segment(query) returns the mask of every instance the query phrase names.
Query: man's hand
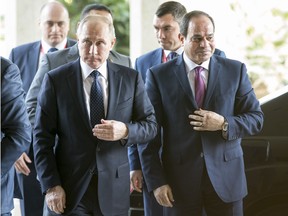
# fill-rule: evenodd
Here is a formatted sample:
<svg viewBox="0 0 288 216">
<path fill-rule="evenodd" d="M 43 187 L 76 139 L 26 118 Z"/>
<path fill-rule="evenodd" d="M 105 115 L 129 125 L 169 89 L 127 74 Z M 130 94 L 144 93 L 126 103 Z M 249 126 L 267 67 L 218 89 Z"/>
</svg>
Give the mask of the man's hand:
<svg viewBox="0 0 288 216">
<path fill-rule="evenodd" d="M 164 185 L 154 190 L 153 192 L 156 199 L 159 204 L 165 207 L 173 207 L 172 201 L 173 202 L 174 202 L 173 193 L 172 195 L 172 190 L 169 185 Z"/>
<path fill-rule="evenodd" d="M 142 171 L 140 170 L 132 170 L 134 171 L 130 171 L 130 184 L 132 188 L 138 192 L 142 192 L 142 186 L 143 178 Z"/>
<path fill-rule="evenodd" d="M 99 139 L 109 141 L 116 141 L 127 137 L 128 135 L 128 129 L 124 123 L 118 121 L 112 120 L 104 120 L 102 119 L 100 124 L 95 125 L 93 129 L 92 128 L 93 135 L 97 137 Z"/>
<path fill-rule="evenodd" d="M 194 114 L 191 114 L 187 117 L 191 120 L 190 123 L 193 127 L 194 125 L 193 129 L 197 131 L 213 131 L 222 130 L 222 126 L 224 122 L 224 117 L 216 113 L 211 111 L 199 109 L 201 110 L 195 110 Z"/>
<path fill-rule="evenodd" d="M 30 171 L 30 170 L 27 165 L 27 163 L 31 163 L 32 162 L 26 153 L 24 152 L 17 160 L 14 164 L 14 166 L 17 172 L 21 173 L 27 176 L 29 175 Z"/>
<path fill-rule="evenodd" d="M 48 208 L 58 214 L 64 213 L 64 209 L 66 208 L 66 197 L 64 189 L 60 186 L 56 186 L 47 190 L 45 198 Z"/>
</svg>

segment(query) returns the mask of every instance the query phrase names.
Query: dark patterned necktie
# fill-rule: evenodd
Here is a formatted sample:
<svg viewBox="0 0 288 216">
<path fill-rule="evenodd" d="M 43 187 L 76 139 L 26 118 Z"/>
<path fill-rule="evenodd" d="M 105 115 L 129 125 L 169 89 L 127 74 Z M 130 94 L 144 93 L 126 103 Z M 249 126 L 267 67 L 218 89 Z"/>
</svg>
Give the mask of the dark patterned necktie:
<svg viewBox="0 0 288 216">
<path fill-rule="evenodd" d="M 169 61 L 173 59 L 179 55 L 177 53 L 172 51 L 172 52 L 169 53 L 167 57 L 167 61 Z"/>
<path fill-rule="evenodd" d="M 48 53 L 58 51 L 58 49 L 54 47 L 51 47 L 48 51 Z"/>
<path fill-rule="evenodd" d="M 205 95 L 205 84 L 203 79 L 201 75 L 201 71 L 202 72 L 204 68 L 200 66 L 194 68 L 195 74 L 195 99 L 197 103 L 199 108 L 202 108 L 203 103 Z"/>
<path fill-rule="evenodd" d="M 102 87 L 98 79 L 99 75 L 100 77 L 100 72 L 96 70 L 95 70 L 90 74 L 93 78 L 94 79 L 91 87 L 90 96 L 90 118 L 92 129 L 96 124 L 100 124 L 102 119 L 105 117 L 104 108 L 103 96 L 103 92 Z"/>
</svg>

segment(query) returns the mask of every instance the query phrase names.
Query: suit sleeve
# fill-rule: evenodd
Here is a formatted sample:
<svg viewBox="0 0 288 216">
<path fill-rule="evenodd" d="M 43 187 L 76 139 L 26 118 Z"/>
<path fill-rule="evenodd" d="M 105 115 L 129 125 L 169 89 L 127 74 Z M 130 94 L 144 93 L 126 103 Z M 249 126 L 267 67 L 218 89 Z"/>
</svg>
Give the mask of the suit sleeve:
<svg viewBox="0 0 288 216">
<path fill-rule="evenodd" d="M 35 76 L 27 93 L 25 100 L 27 106 L 27 110 L 30 122 L 32 126 L 34 126 L 35 120 L 35 116 L 37 104 L 37 98 L 40 91 L 41 85 L 43 81 L 45 74 L 51 70 L 50 63 L 48 58 L 47 55 L 44 55 L 42 59 L 38 69 Z"/>
<path fill-rule="evenodd" d="M 232 116 L 229 115 L 225 117 L 229 124 L 228 130 L 228 134 L 227 139 L 232 140 L 256 134 L 261 131 L 262 127 L 263 127 L 264 115 L 261 109 L 258 99 L 257 99 L 248 76 L 246 66 L 243 64 L 241 64 L 241 70 L 240 83 L 236 93 L 234 109 L 234 115 Z"/>
<path fill-rule="evenodd" d="M 135 144 L 131 145 L 128 149 L 128 155 L 130 167 L 130 171 L 139 170 L 141 170 L 140 158 L 139 157 L 137 145 L 138 144 Z M 138 70 L 139 70 L 138 61 L 138 57 L 135 61 L 135 65 L 134 66 L 136 71 L 138 71 L 140 73 Z"/>
<path fill-rule="evenodd" d="M 144 177 L 147 187 L 150 192 L 159 187 L 163 185 L 167 184 L 164 173 L 159 154 L 161 147 L 162 140 L 161 139 L 161 126 L 163 121 L 162 118 L 162 114 L 163 112 L 161 108 L 161 99 L 156 83 L 150 68 L 147 72 L 146 86 L 147 92 L 152 104 L 154 107 L 158 125 L 158 132 L 155 138 L 149 142 L 138 146 L 138 150 L 140 158 L 143 173 Z"/>
<path fill-rule="evenodd" d="M 133 109 L 130 123 L 127 124 L 129 132 L 129 136 L 127 146 L 137 143 L 145 143 L 149 141 L 154 138 L 157 132 L 157 126 L 155 114 L 154 109 L 149 99 L 145 89 L 144 83 L 139 73 L 137 74 L 134 85 L 135 85 L 133 107 Z"/>
<path fill-rule="evenodd" d="M 141 170 L 141 166 L 138 152 L 137 144 L 135 144 L 131 145 L 128 149 L 128 157 L 129 159 L 130 171 L 139 170 Z"/>
<path fill-rule="evenodd" d="M 22 87 L 22 84 L 18 67 L 14 64 L 9 65 L 6 70 L 2 68 L 3 64 L 1 59 L 1 127 L 1 176 L 6 174 L 13 165 L 20 155 L 28 149 L 31 141 L 31 128 L 26 111 L 26 107 L 24 101 L 24 91 Z"/>
<path fill-rule="evenodd" d="M 50 76 L 47 73 L 44 77 L 43 84 L 39 93 L 37 109 L 36 110 L 35 122 L 33 134 L 33 141 L 34 157 L 35 165 L 37 172 L 41 185 L 42 192 L 45 193 L 48 189 L 61 184 L 60 177 L 57 168 L 56 159 L 54 153 L 54 149 L 56 136 L 57 120 L 57 105 L 55 92 L 54 88 L 53 83 Z"/>
<path fill-rule="evenodd" d="M 57 109 L 56 94 L 52 79 L 47 73 L 44 77 L 43 84 L 41 87 L 39 94 L 38 101 L 35 118 L 35 122 L 33 134 L 34 161 L 41 185 L 42 192 L 45 193 L 48 189 L 53 187 L 57 185 L 61 185 L 60 177 L 58 172 L 56 160 L 54 152 L 54 148 L 55 144 L 57 123 Z"/>
</svg>

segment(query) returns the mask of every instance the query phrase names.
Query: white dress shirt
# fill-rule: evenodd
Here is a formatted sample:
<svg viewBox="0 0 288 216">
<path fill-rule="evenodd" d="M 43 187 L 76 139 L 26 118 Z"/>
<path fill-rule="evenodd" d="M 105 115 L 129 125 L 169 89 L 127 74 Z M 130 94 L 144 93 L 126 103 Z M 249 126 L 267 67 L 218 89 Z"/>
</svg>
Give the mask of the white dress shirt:
<svg viewBox="0 0 288 216">
<path fill-rule="evenodd" d="M 103 96 L 103 100 L 105 116 L 107 115 L 108 99 L 108 78 L 107 61 L 106 61 L 102 64 L 100 68 L 96 69 L 94 69 L 89 66 L 84 62 L 80 59 L 81 72 L 82 74 L 83 83 L 85 98 L 86 107 L 90 118 L 90 93 L 93 80 L 93 77 L 91 76 L 90 75 L 92 71 L 96 70 L 100 72 L 100 76 L 98 76 L 98 79 L 102 87 Z"/>
<path fill-rule="evenodd" d="M 208 77 L 209 74 L 208 71 L 210 59 L 209 59 L 201 64 L 202 65 L 199 65 L 195 63 L 191 60 L 188 57 L 184 51 L 183 55 L 183 59 L 184 59 L 187 76 L 190 84 L 190 86 L 192 90 L 193 95 L 195 96 L 195 71 L 194 69 L 199 66 L 203 67 L 205 69 L 201 72 L 201 76 L 204 81 L 205 85 L 205 89 L 207 89 Z"/>
</svg>

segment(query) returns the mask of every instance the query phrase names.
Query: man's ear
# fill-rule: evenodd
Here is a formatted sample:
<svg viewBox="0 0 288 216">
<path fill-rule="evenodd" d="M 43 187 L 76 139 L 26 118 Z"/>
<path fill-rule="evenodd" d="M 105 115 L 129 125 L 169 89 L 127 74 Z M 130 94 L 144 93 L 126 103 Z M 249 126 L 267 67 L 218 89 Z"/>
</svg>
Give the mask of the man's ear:
<svg viewBox="0 0 288 216">
<path fill-rule="evenodd" d="M 114 37 L 111 41 L 111 45 L 110 49 L 111 51 L 114 47 L 116 43 L 116 37 Z"/>
<path fill-rule="evenodd" d="M 178 39 L 181 41 L 182 45 L 184 44 L 184 40 L 185 38 L 180 32 L 178 35 Z"/>
</svg>

